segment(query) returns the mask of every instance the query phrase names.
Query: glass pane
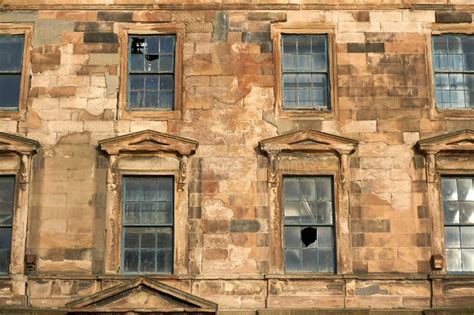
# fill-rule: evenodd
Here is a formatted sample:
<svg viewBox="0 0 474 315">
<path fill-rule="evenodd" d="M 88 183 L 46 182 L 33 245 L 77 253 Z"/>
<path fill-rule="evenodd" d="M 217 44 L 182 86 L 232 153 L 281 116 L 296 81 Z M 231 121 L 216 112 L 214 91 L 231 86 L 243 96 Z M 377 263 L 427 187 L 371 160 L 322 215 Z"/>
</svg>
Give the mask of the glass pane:
<svg viewBox="0 0 474 315">
<path fill-rule="evenodd" d="M 316 190 L 317 200 L 320 201 L 332 201 L 332 182 L 330 178 L 324 177 L 318 177 L 316 180 Z"/>
<path fill-rule="evenodd" d="M 173 76 L 171 75 L 161 75 L 160 78 L 160 90 L 165 91 L 163 90 L 173 91 L 174 87 L 174 83 Z"/>
<path fill-rule="evenodd" d="M 145 78 L 145 89 L 148 91 L 158 91 L 159 87 L 159 76 L 157 75 L 146 75 Z"/>
<path fill-rule="evenodd" d="M 318 230 L 318 247 L 321 248 L 334 248 L 333 233 L 333 228 L 331 227 L 318 227 L 317 232 Z"/>
<path fill-rule="evenodd" d="M 301 238 L 302 248 L 316 248 L 317 246 L 317 230 L 316 228 L 311 226 L 312 227 L 302 227 L 300 232 Z"/>
<path fill-rule="evenodd" d="M 318 249 L 318 262 L 319 272 L 334 272 L 335 270 L 334 257 L 334 253 L 332 249 Z"/>
<path fill-rule="evenodd" d="M 157 202 L 158 210 L 156 214 L 157 220 L 157 224 L 171 224 L 173 221 L 173 211 L 172 206 L 173 208 L 173 203 L 171 202 L 159 202 L 158 204 Z"/>
<path fill-rule="evenodd" d="M 12 221 L 13 207 L 14 200 L 15 178 L 14 176 L 1 176 L 0 179 L 0 225 L 11 225 Z"/>
<path fill-rule="evenodd" d="M 453 272 L 457 272 L 462 271 L 461 264 L 461 250 L 459 249 L 446 249 L 446 265 L 447 271 Z"/>
<path fill-rule="evenodd" d="M 166 249 L 172 249 L 173 246 L 172 241 L 172 229 L 170 228 L 160 228 L 158 229 L 157 230 L 157 248 Z"/>
<path fill-rule="evenodd" d="M 474 223 L 474 202 L 459 202 L 460 214 L 460 222 L 461 224 L 465 224 Z"/>
<path fill-rule="evenodd" d="M 156 248 L 156 238 L 155 229 L 143 229 L 143 231 L 140 235 L 141 240 L 140 244 L 141 244 L 140 248 L 149 248 L 153 249 Z"/>
<path fill-rule="evenodd" d="M 170 250 L 158 250 L 156 254 L 157 259 L 157 265 L 156 272 L 161 273 L 171 273 L 172 271 L 172 251 Z"/>
<path fill-rule="evenodd" d="M 124 261 L 123 263 L 125 272 L 138 272 L 139 270 L 139 251 L 137 250 L 133 250 L 125 249 L 124 252 Z"/>
<path fill-rule="evenodd" d="M 445 247 L 448 248 L 460 248 L 460 234 L 459 227 L 445 227 Z"/>
<path fill-rule="evenodd" d="M 143 55 L 131 55 L 130 58 L 129 66 L 130 68 L 130 72 L 144 72 L 144 63 L 145 59 Z"/>
<path fill-rule="evenodd" d="M 10 250 L 0 250 L 0 273 L 8 273 L 9 271 L 10 252 Z"/>
<path fill-rule="evenodd" d="M 296 53 L 297 51 L 297 37 L 295 36 L 284 36 L 282 37 L 283 45 L 283 53 Z"/>
<path fill-rule="evenodd" d="M 318 271 L 318 259 L 317 250 L 315 249 L 302 249 L 301 254 L 302 252 L 302 269 L 299 271 L 310 272 L 314 272 Z"/>
<path fill-rule="evenodd" d="M 156 259 L 154 250 L 144 250 L 140 252 L 141 271 L 142 272 L 155 272 L 155 259 Z"/>
<path fill-rule="evenodd" d="M 6 108 L 13 109 L 18 108 L 20 92 L 20 87 L 21 75 L 11 74 L 13 75 L 0 75 L 0 108 Z"/>
<path fill-rule="evenodd" d="M 130 248 L 134 249 L 139 248 L 140 244 L 140 235 L 139 230 L 132 228 L 125 228 L 124 248 Z"/>
<path fill-rule="evenodd" d="M 290 272 L 295 271 L 299 271 L 302 269 L 301 254 L 301 250 L 297 249 L 286 249 L 285 252 L 285 270 Z"/>
<path fill-rule="evenodd" d="M 322 224 L 332 224 L 332 211 L 333 213 L 332 203 L 328 202 L 317 202 L 316 204 L 315 202 L 316 208 L 317 209 L 313 209 L 313 210 L 315 214 L 317 223 Z"/>
<path fill-rule="evenodd" d="M 464 248 L 474 248 L 474 226 L 465 226 L 460 228 L 461 230 L 461 247 Z"/>
<path fill-rule="evenodd" d="M 296 178 L 284 178 L 284 200 L 287 201 L 299 201 L 299 180 Z"/>
<path fill-rule="evenodd" d="M 158 201 L 159 199 L 159 192 L 157 182 L 157 178 L 153 177 L 144 177 L 142 180 L 142 185 L 144 200 L 151 201 Z"/>
<path fill-rule="evenodd" d="M 457 181 L 458 196 L 458 200 L 474 200 L 474 191 L 471 178 L 458 178 Z"/>
<path fill-rule="evenodd" d="M 125 177 L 124 180 L 125 200 L 130 201 L 137 201 L 142 200 L 143 196 L 142 197 L 141 186 L 141 182 L 140 178 L 136 177 Z"/>
<path fill-rule="evenodd" d="M 145 83 L 144 84 L 145 78 L 145 76 L 139 75 L 130 75 L 129 81 L 130 87 L 130 91 L 143 91 Z"/>
<path fill-rule="evenodd" d="M 444 202 L 443 205 L 444 211 L 444 215 L 445 223 L 459 223 L 459 215 L 458 202 Z"/>
<path fill-rule="evenodd" d="M 462 263 L 463 271 L 466 272 L 474 272 L 474 249 L 465 249 L 463 250 L 462 251 Z"/>
<path fill-rule="evenodd" d="M 172 201 L 173 199 L 173 187 L 174 181 L 173 183 L 173 178 L 169 177 L 165 178 L 166 177 L 162 177 L 158 179 L 159 195 L 159 200 L 164 201 Z"/>
<path fill-rule="evenodd" d="M 140 222 L 140 202 L 126 202 L 124 205 L 125 218 L 124 221 L 125 224 L 139 224 Z"/>
<path fill-rule="evenodd" d="M 285 248 L 301 248 L 302 242 L 301 243 L 301 238 L 300 227 L 285 227 Z"/>
<path fill-rule="evenodd" d="M 0 36 L 0 54 L 1 58 L 0 67 L 0 72 L 21 72 L 22 65 L 23 49 L 23 36 Z"/>
<path fill-rule="evenodd" d="M 175 37 L 173 36 L 162 36 L 160 39 L 160 52 L 163 53 L 167 53 L 169 54 L 174 52 L 175 46 Z"/>
<path fill-rule="evenodd" d="M 11 246 L 11 228 L 7 228 L 3 227 L 5 228 L 0 228 L 0 249 L 5 250 L 10 250 Z"/>
<path fill-rule="evenodd" d="M 285 202 L 284 205 L 284 216 L 285 224 L 296 223 L 300 223 L 300 217 L 299 202 Z"/>
</svg>

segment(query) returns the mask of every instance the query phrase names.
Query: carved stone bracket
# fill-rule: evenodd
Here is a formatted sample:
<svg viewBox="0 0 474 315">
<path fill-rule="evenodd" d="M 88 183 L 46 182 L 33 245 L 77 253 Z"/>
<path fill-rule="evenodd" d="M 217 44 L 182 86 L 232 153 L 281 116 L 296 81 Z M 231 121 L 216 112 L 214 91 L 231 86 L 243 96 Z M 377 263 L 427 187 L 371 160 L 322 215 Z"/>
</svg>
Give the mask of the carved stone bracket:
<svg viewBox="0 0 474 315">
<path fill-rule="evenodd" d="M 436 167 L 436 159 L 435 154 L 427 154 L 426 159 L 426 171 L 427 179 L 428 183 L 438 183 L 439 179 L 438 172 L 437 174 Z"/>
<path fill-rule="evenodd" d="M 179 165 L 178 184 L 178 190 L 180 191 L 184 191 L 185 183 L 186 185 L 187 174 L 187 170 L 188 156 L 184 155 L 179 157 Z"/>
<path fill-rule="evenodd" d="M 29 154 L 20 154 L 20 164 L 19 181 L 21 190 L 25 191 L 30 181 L 31 175 L 31 155 Z"/>
</svg>

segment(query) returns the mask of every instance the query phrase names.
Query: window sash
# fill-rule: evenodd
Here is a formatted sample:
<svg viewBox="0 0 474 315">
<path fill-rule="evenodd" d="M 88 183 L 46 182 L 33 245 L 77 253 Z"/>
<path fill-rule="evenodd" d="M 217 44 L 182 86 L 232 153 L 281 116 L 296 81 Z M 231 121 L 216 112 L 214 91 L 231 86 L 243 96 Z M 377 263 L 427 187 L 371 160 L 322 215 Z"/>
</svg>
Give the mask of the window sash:
<svg viewBox="0 0 474 315">
<path fill-rule="evenodd" d="M 282 105 L 282 110 L 298 110 L 319 109 L 330 110 L 330 84 L 329 69 L 328 46 L 328 39 L 327 35 L 310 34 L 309 35 L 289 34 L 284 34 L 281 38 L 281 63 Z M 297 75 L 299 74 L 310 75 L 311 79 L 308 83 L 312 86 L 310 87 L 304 87 L 286 88 L 285 86 L 290 84 L 288 75 Z M 313 75 L 323 76 L 325 78 L 323 86 L 315 88 Z M 302 40 L 304 49 L 300 49 Z M 290 46 L 284 46 L 291 41 Z M 302 82 L 296 81 L 296 85 Z M 315 45 L 312 40 L 315 40 Z"/>
<path fill-rule="evenodd" d="M 319 272 L 332 273 L 336 272 L 336 247 L 335 240 L 334 199 L 333 176 L 283 176 L 283 191 L 282 195 L 283 205 L 283 242 L 284 264 L 286 272 Z M 309 202 L 315 203 L 318 199 L 322 204 L 330 203 L 330 213 L 328 218 L 327 207 L 321 210 L 322 217 L 319 216 L 320 209 L 316 204 L 316 209 L 306 209 L 308 215 L 311 219 L 305 222 L 301 222 L 301 212 L 295 208 L 287 209 L 286 204 L 291 203 Z M 307 244 L 304 243 L 302 234 L 306 228 L 315 229 L 306 231 L 311 235 L 305 236 Z M 294 222 L 295 218 L 295 211 L 299 213 L 300 222 Z M 311 217 L 310 211 L 316 210 L 316 216 Z M 292 214 L 291 219 L 287 220 L 287 214 Z M 314 234 L 315 239 L 310 238 L 313 232 Z M 298 191 L 294 191 L 297 185 Z M 319 222 L 322 221 L 329 221 L 331 222 Z"/>
<path fill-rule="evenodd" d="M 168 274 L 173 273 L 174 235 L 174 180 L 173 176 L 123 176 L 122 213 L 122 252 L 121 250 L 122 264 L 121 262 L 123 272 L 129 274 L 149 273 L 160 274 Z M 164 210 L 169 212 L 169 221 L 164 223 L 157 221 L 156 217 L 160 211 L 156 208 L 146 212 L 151 215 L 149 219 L 155 215 L 155 223 L 146 222 L 141 224 L 142 208 L 139 209 L 140 222 L 136 223 L 126 222 L 127 211 L 126 202 L 137 203 L 145 203 L 149 204 L 162 202 L 170 204 L 170 207 Z M 133 187 L 135 194 L 127 191 L 127 185 L 132 185 L 127 181 L 134 181 L 134 184 L 140 183 L 139 187 Z M 167 247 L 161 247 L 163 239 L 160 239 L 160 235 L 168 235 Z M 138 243 L 137 247 L 133 247 L 133 242 L 129 240 L 134 235 L 138 235 Z M 143 248 L 144 236 L 142 235 L 147 235 L 148 241 L 147 245 Z M 155 245 L 151 246 L 150 241 L 153 237 Z M 145 186 L 144 181 L 148 182 Z M 143 188 L 148 185 L 147 189 Z"/>
</svg>

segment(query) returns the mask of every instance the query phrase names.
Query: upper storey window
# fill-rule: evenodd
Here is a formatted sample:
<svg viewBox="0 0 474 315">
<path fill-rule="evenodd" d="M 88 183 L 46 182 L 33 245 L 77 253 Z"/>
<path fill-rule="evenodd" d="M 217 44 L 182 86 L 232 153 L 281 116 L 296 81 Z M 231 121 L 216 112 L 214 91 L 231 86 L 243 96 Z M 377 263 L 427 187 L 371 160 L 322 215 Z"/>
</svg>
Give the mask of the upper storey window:
<svg viewBox="0 0 474 315">
<path fill-rule="evenodd" d="M 328 44 L 327 35 L 282 35 L 282 106 L 283 110 L 298 110 L 311 109 L 330 110 L 328 58 Z"/>
<path fill-rule="evenodd" d="M 175 61 L 175 53 L 176 39 L 174 35 L 138 36 L 129 34 L 128 41 L 128 110 L 153 110 L 170 111 L 174 110 Z"/>
<path fill-rule="evenodd" d="M 1 35 L 0 38 L 0 110 L 9 111 L 18 111 L 19 107 L 21 86 L 22 69 L 24 46 L 24 35 Z"/>
<path fill-rule="evenodd" d="M 433 63 L 435 80 L 436 108 L 454 108 L 458 109 L 469 108 L 474 108 L 474 37 L 466 35 L 451 35 L 433 36 Z"/>
</svg>

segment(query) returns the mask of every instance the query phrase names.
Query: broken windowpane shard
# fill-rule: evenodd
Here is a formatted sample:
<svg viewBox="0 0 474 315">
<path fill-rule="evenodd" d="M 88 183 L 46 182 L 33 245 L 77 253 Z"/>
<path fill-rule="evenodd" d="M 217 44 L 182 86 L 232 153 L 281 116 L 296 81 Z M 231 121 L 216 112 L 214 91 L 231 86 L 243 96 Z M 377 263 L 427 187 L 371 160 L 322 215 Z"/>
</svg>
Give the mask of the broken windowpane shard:
<svg viewBox="0 0 474 315">
<path fill-rule="evenodd" d="M 307 247 L 312 244 L 317 240 L 317 232 L 316 228 L 310 227 L 306 227 L 301 230 L 301 239 L 306 248 Z"/>
<path fill-rule="evenodd" d="M 145 40 L 146 39 L 142 38 L 132 37 L 131 50 L 131 54 L 144 54 L 146 45 Z"/>
<path fill-rule="evenodd" d="M 159 55 L 146 55 L 145 58 L 147 61 L 153 61 L 158 59 L 159 57 Z"/>
</svg>

